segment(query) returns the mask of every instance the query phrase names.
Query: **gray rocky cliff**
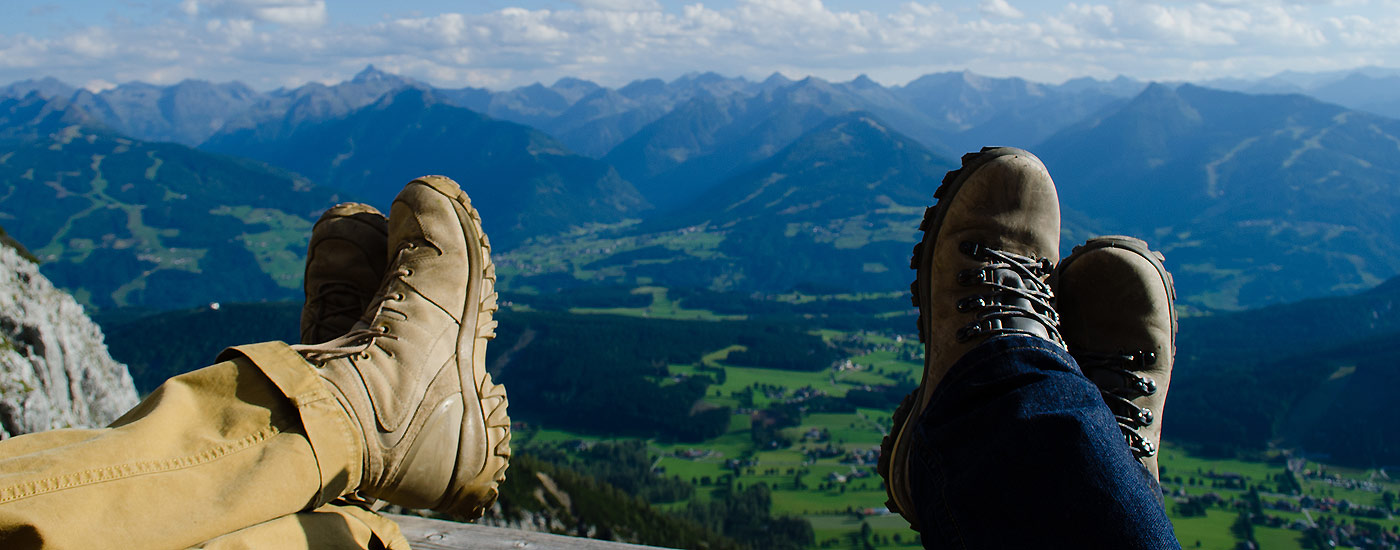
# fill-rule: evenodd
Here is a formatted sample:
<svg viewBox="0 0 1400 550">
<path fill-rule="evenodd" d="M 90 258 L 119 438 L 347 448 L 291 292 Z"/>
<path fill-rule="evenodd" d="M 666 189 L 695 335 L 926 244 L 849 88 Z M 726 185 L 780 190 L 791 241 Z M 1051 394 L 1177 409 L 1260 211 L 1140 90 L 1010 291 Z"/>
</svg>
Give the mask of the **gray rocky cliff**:
<svg viewBox="0 0 1400 550">
<path fill-rule="evenodd" d="M 137 394 L 127 367 L 111 358 L 99 327 L 87 317 L 82 307 L 67 293 L 57 288 L 39 272 L 38 267 L 11 247 L 0 245 L 0 438 L 57 428 L 105 426 L 137 403 Z"/>
</svg>

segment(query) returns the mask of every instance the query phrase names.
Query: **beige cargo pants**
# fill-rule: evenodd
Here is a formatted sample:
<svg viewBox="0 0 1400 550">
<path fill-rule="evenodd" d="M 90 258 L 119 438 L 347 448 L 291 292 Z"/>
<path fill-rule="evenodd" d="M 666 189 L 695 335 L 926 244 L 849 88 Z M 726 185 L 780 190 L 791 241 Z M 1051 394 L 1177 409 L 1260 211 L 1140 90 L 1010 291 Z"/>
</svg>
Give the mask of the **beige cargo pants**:
<svg viewBox="0 0 1400 550">
<path fill-rule="evenodd" d="M 409 548 L 393 521 L 336 498 L 353 491 L 361 475 L 363 442 L 354 425 L 310 365 L 283 343 L 273 342 L 227 349 L 215 365 L 172 378 L 109 427 L 100 429 L 66 429 L 20 436 L 0 442 L 0 548 L 162 549 L 199 548 Z"/>
</svg>

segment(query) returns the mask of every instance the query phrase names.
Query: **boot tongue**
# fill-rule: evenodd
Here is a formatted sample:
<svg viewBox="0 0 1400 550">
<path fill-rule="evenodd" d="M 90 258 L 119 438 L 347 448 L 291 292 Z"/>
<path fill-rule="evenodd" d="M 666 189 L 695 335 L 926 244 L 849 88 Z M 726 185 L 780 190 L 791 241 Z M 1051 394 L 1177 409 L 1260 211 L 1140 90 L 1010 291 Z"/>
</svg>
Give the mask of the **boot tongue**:
<svg viewBox="0 0 1400 550">
<path fill-rule="evenodd" d="M 1049 340 L 1050 336 L 1045 326 L 1040 322 L 1025 316 L 1011 316 L 992 321 L 991 329 L 1012 329 L 1030 332 L 1037 336 Z M 1037 310 L 1033 301 L 1023 296 L 1010 292 L 1003 292 L 998 294 L 998 300 L 1004 307 L 1033 312 Z M 1008 287 L 1030 290 L 1021 275 L 1013 269 L 998 269 L 994 271 L 996 283 Z"/>
</svg>

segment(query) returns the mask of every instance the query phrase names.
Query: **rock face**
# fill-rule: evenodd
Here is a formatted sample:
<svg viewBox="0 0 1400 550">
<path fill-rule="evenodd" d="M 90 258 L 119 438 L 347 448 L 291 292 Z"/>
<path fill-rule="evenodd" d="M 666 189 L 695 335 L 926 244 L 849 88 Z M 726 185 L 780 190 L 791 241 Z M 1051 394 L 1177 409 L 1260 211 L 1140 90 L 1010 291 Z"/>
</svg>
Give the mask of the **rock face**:
<svg viewBox="0 0 1400 550">
<path fill-rule="evenodd" d="M 0 438 L 59 428 L 104 426 L 138 403 L 137 394 L 127 367 L 111 358 L 99 327 L 89 319 L 73 297 L 58 289 L 40 273 L 38 267 L 9 246 L 0 245 Z"/>
</svg>

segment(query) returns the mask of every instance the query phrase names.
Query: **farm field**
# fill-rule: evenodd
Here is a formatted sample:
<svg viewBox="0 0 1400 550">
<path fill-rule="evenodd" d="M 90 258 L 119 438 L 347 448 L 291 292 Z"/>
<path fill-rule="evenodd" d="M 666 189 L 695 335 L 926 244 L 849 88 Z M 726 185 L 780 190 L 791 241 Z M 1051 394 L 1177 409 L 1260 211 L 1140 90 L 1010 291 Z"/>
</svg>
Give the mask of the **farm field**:
<svg viewBox="0 0 1400 550">
<path fill-rule="evenodd" d="M 799 372 L 731 364 L 729 354 L 745 348 L 736 345 L 710 351 L 695 365 L 669 365 L 667 371 L 675 380 L 698 375 L 715 378 L 703 401 L 733 410 L 727 432 L 698 444 L 648 439 L 655 474 L 679 478 L 695 486 L 695 499 L 706 499 L 715 487 L 726 485 L 737 489 L 761 483 L 771 490 L 773 514 L 803 517 L 813 526 L 816 548 L 918 548 L 917 538 L 901 517 L 885 510 L 886 493 L 875 469 L 879 444 L 889 426 L 893 405 L 803 412 L 798 419 L 774 431 L 760 444 L 754 422 L 771 422 L 771 410 L 817 396 L 843 398 L 852 391 L 909 384 L 921 374 L 918 339 L 889 334 L 820 330 L 822 339 L 852 352 L 849 360 L 819 371 Z M 1231 549 L 1248 540 L 1263 549 L 1305 548 L 1304 537 L 1322 535 L 1344 547 L 1350 542 L 1387 537 L 1394 541 L 1400 521 L 1390 514 L 1400 483 L 1392 482 L 1382 470 L 1348 470 L 1274 453 L 1243 460 L 1206 457 L 1168 441 L 1160 457 L 1168 512 L 1184 548 Z M 521 433 L 520 448 L 580 441 L 604 441 L 608 439 L 542 428 Z M 654 296 L 653 307 L 628 313 L 694 318 L 695 313 L 666 300 L 664 289 L 646 288 Z"/>
</svg>

